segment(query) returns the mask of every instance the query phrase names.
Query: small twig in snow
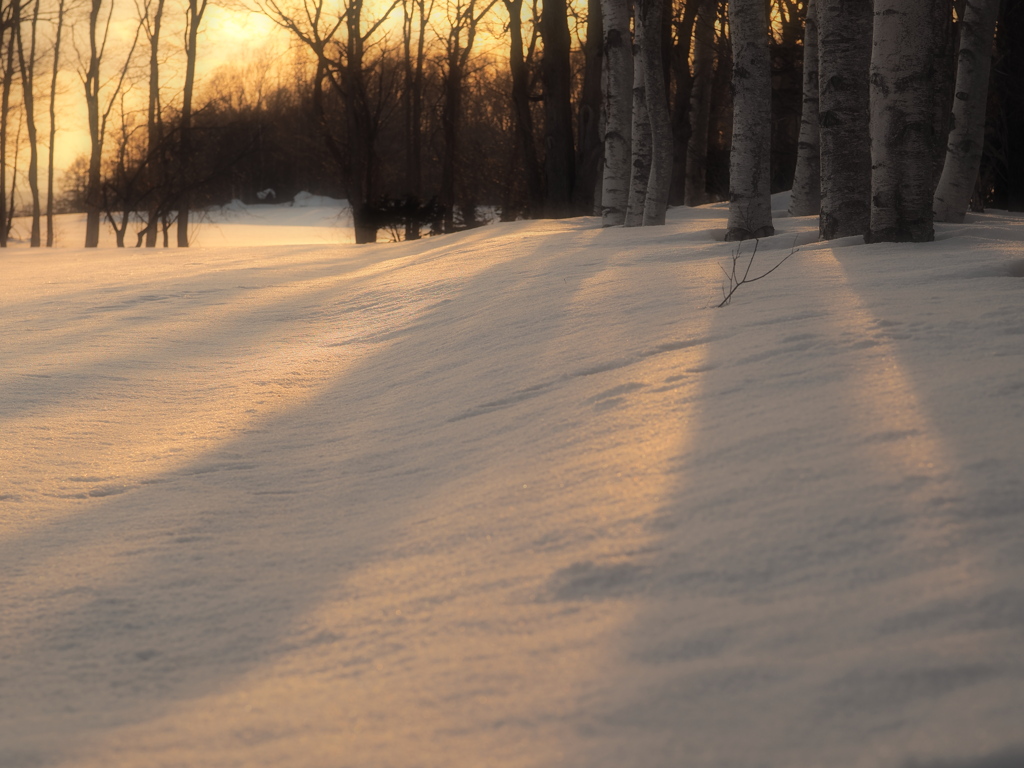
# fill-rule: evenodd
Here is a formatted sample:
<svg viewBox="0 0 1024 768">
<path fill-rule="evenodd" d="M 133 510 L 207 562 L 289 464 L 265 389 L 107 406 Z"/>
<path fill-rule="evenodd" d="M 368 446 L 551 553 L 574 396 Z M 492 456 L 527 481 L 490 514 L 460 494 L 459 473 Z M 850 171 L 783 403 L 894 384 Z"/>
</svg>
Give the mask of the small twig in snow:
<svg viewBox="0 0 1024 768">
<path fill-rule="evenodd" d="M 791 256 L 800 250 L 795 244 L 791 251 L 774 266 L 762 274 L 755 277 L 749 277 L 751 268 L 759 246 L 759 239 L 755 239 L 753 249 L 742 275 L 737 272 L 740 258 L 740 246 L 733 252 L 731 273 L 719 265 L 728 282 L 728 291 L 724 283 L 722 287 L 723 300 L 716 306 L 720 308 L 729 304 L 733 295 L 740 286 L 757 281 L 766 277 L 777 269 Z"/>
</svg>

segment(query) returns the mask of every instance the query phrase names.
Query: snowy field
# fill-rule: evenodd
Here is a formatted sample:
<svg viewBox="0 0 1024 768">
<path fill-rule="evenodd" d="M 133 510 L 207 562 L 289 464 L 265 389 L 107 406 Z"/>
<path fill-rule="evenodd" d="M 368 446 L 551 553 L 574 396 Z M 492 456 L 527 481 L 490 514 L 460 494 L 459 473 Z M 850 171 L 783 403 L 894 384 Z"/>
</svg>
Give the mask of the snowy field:
<svg viewBox="0 0 1024 768">
<path fill-rule="evenodd" d="M 248 245 L 333 245 L 354 243 L 351 215 L 347 202 L 301 192 L 292 202 L 279 205 L 262 204 L 246 205 L 237 200 L 225 206 L 195 213 L 190 220 L 190 242 L 197 247 L 214 247 Z M 55 245 L 59 247 L 78 247 L 84 242 L 85 214 L 69 214 L 55 216 Z M 27 244 L 30 231 L 29 218 L 15 218 L 13 230 L 14 247 Z M 105 219 L 101 227 L 100 245 L 114 247 L 117 239 Z M 134 248 L 141 225 L 132 221 L 127 230 L 124 245 Z M 176 244 L 176 227 L 172 224 L 169 233 L 170 245 Z M 45 219 L 42 225 L 45 240 Z M 381 240 L 388 238 L 382 233 Z"/>
<path fill-rule="evenodd" d="M 306 209 L 262 206 L 240 211 L 192 249 L 0 251 L 0 760 L 2 768 L 293 768 L 1020 768 L 1024 754 L 1024 216 L 994 212 L 938 228 L 937 243 L 922 245 L 815 244 L 816 219 L 777 218 L 778 236 L 761 241 L 753 273 L 802 248 L 765 280 L 741 287 L 730 306 L 714 309 L 734 245 L 721 242 L 724 207 L 671 210 L 668 227 L 602 230 L 595 219 L 497 224 L 459 235 L 377 246 L 337 245 L 349 232 Z"/>
</svg>

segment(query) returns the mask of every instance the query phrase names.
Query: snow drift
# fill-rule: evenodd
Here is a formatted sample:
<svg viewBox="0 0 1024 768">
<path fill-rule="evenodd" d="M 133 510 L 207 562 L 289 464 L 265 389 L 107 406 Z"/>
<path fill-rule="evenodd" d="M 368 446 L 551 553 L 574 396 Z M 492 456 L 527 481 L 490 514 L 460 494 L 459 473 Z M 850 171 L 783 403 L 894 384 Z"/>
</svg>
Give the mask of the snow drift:
<svg viewBox="0 0 1024 768">
<path fill-rule="evenodd" d="M 813 244 L 814 219 L 777 219 L 779 234 L 760 243 L 754 273 L 806 244 L 769 278 L 741 288 L 728 308 L 714 309 L 735 245 L 713 241 L 725 210 L 672 210 L 668 227 L 601 230 L 596 220 L 499 224 L 463 234 L 394 245 L 232 247 L 161 251 L 13 251 L 0 255 L 5 290 L 0 298 L 0 766 L 582 766 L 1005 768 L 1023 763 L 1024 641 L 1024 218 L 1005 214 L 974 216 L 927 245 Z"/>
</svg>

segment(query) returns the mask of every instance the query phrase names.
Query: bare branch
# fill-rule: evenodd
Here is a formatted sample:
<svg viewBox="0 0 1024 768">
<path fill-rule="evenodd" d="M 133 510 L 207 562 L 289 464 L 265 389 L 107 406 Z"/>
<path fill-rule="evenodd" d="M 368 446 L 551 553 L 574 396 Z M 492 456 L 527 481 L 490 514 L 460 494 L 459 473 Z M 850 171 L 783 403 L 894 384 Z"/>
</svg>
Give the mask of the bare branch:
<svg viewBox="0 0 1024 768">
<path fill-rule="evenodd" d="M 728 290 L 725 283 L 722 287 L 723 299 L 716 307 L 720 308 L 726 306 L 731 302 L 732 297 L 739 287 L 765 278 L 779 268 L 783 263 L 800 250 L 795 243 L 789 253 L 767 271 L 755 277 L 750 277 L 751 268 L 759 246 L 759 239 L 755 239 L 752 251 L 741 278 L 738 274 L 738 268 L 741 246 L 737 245 L 732 257 L 731 273 L 719 264 L 728 282 Z"/>
</svg>

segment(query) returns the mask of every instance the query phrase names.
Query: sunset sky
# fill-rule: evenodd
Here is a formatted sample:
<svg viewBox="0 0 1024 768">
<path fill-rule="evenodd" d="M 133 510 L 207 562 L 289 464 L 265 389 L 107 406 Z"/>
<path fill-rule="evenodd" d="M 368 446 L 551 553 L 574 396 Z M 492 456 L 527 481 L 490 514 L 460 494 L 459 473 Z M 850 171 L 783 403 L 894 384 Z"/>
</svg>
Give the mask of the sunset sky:
<svg viewBox="0 0 1024 768">
<path fill-rule="evenodd" d="M 283 59 L 289 56 L 289 41 L 287 35 L 267 17 L 257 13 L 210 4 L 205 12 L 199 47 L 197 66 L 198 78 L 197 95 L 201 97 L 204 81 L 219 68 L 230 65 L 244 68 L 249 63 L 264 65 L 268 52 Z M 69 47 L 63 57 L 65 61 L 61 82 L 61 115 L 58 119 L 58 133 L 56 147 L 56 164 L 58 179 L 76 157 L 89 151 L 89 138 L 82 82 L 74 62 L 75 51 Z M 165 11 L 165 30 L 162 35 L 161 48 L 166 52 L 164 59 L 173 54 L 174 58 L 162 65 L 161 78 L 164 84 L 164 99 L 173 99 L 173 94 L 180 93 L 184 67 L 181 38 L 178 28 L 184 23 L 184 16 L 169 5 Z M 129 36 L 134 33 L 134 6 L 129 20 L 127 16 L 120 26 L 123 35 Z M 111 74 L 117 65 L 117 56 L 113 52 L 103 68 L 106 73 Z M 132 89 L 141 99 L 145 99 L 145 84 L 143 80 Z M 85 30 L 84 23 L 78 22 L 79 34 Z M 40 108 L 39 120 L 46 120 Z"/>
</svg>

